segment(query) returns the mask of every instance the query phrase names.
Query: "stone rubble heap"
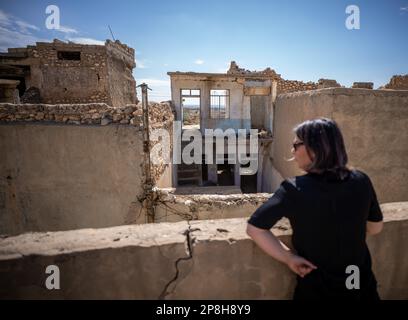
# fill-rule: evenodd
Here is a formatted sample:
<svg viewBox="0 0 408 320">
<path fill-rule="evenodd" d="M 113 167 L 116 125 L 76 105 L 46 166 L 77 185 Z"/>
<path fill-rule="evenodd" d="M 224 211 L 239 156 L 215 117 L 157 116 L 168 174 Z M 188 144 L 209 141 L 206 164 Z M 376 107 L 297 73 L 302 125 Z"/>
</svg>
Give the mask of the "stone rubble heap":
<svg viewBox="0 0 408 320">
<path fill-rule="evenodd" d="M 317 84 L 311 81 L 306 83 L 301 81 L 293 80 L 282 80 L 278 80 L 277 88 L 278 92 L 279 93 L 287 93 L 300 91 L 313 90 L 317 89 Z"/>
<path fill-rule="evenodd" d="M 403 90 L 408 90 L 408 74 L 404 75 L 394 75 L 390 80 L 390 82 L 380 89 L 384 89 Z"/>
</svg>

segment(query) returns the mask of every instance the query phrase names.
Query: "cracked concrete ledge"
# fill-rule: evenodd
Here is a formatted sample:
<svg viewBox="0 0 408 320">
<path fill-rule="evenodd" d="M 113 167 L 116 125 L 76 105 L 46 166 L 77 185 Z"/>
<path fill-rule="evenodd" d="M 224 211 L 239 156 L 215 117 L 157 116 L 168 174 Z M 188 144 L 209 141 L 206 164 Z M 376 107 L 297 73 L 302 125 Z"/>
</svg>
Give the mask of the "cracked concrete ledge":
<svg viewBox="0 0 408 320">
<path fill-rule="evenodd" d="M 295 277 L 286 267 L 263 253 L 246 234 L 246 218 L 223 219 L 125 226 L 102 229 L 86 229 L 60 232 L 32 233 L 0 239 L 0 298 L 75 299 L 289 299 L 293 292 Z M 373 258 L 374 270 L 378 276 L 382 298 L 408 299 L 408 259 L 401 252 L 408 244 L 408 202 L 382 204 L 386 222 L 384 230 L 379 236 L 369 238 L 368 242 Z M 45 290 L 45 269 L 50 263 L 60 267 L 61 290 Z M 287 221 L 283 220 L 272 231 L 289 247 L 291 230 Z"/>
<path fill-rule="evenodd" d="M 188 223 L 184 220 L 183 222 L 154 224 L 132 225 L 95 229 L 84 229 L 65 231 L 38 233 L 27 233 L 12 237 L 0 236 L 0 261 L 21 256 L 38 255 L 53 255 L 64 254 L 109 248 L 116 248 L 130 246 L 138 246 L 145 247 L 184 243 L 185 239 L 183 233 L 188 227 Z"/>
</svg>

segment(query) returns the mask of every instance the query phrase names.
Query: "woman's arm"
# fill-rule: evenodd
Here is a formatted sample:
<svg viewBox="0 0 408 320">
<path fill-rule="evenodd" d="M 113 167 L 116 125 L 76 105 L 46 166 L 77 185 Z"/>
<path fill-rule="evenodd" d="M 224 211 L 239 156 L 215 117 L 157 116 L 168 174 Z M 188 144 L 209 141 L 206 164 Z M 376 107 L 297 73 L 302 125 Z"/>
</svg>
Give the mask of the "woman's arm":
<svg viewBox="0 0 408 320">
<path fill-rule="evenodd" d="M 382 231 L 383 227 L 383 221 L 377 222 L 375 222 L 367 221 L 366 229 L 366 233 L 369 235 L 374 235 L 378 234 Z"/>
<path fill-rule="evenodd" d="M 300 276 L 303 277 L 309 273 L 317 267 L 310 262 L 303 258 L 294 254 L 288 250 L 285 249 L 280 241 L 274 236 L 270 230 L 261 229 L 254 226 L 248 223 L 247 226 L 247 233 L 262 250 L 272 257 L 281 262 L 285 264 L 294 272 Z"/>
</svg>

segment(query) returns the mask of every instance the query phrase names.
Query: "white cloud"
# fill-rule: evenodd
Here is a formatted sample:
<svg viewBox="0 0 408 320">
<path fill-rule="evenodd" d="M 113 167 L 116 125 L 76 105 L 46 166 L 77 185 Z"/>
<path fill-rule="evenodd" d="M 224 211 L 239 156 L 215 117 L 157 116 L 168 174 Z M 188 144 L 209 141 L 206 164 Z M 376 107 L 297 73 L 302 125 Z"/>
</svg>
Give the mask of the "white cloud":
<svg viewBox="0 0 408 320">
<path fill-rule="evenodd" d="M 7 51 L 8 48 L 15 47 L 24 47 L 28 45 L 32 45 L 36 43 L 36 42 L 49 41 L 35 36 L 30 33 L 31 30 L 39 31 L 38 27 L 13 16 L 1 10 L 0 11 L 0 51 Z"/>
<path fill-rule="evenodd" d="M 36 26 L 28 23 L 21 20 L 16 20 L 15 23 L 20 29 L 20 31 L 28 33 L 28 29 L 39 31 L 40 29 Z"/>
<path fill-rule="evenodd" d="M 7 48 L 20 47 L 24 47 L 28 45 L 33 45 L 37 42 L 47 42 L 51 40 L 39 38 L 30 34 L 24 34 L 20 32 L 8 29 L 0 26 L 0 51 L 7 51 Z"/>
<path fill-rule="evenodd" d="M 136 63 L 136 67 L 140 69 L 145 69 L 147 68 L 144 62 L 142 61 L 137 61 Z"/>
<path fill-rule="evenodd" d="M 72 33 L 76 34 L 79 32 L 75 29 L 67 26 L 59 25 L 61 26 L 57 29 L 54 30 L 65 33 Z"/>
<path fill-rule="evenodd" d="M 400 7 L 400 11 L 403 11 L 408 12 L 408 6 L 404 7 Z"/>
<path fill-rule="evenodd" d="M 69 37 L 65 39 L 67 40 L 78 44 L 82 44 L 99 45 L 103 45 L 106 43 L 103 41 L 99 40 L 90 38 L 78 37 Z"/>
<path fill-rule="evenodd" d="M 153 86 L 167 87 L 170 88 L 170 80 L 166 80 L 149 78 L 144 78 L 142 79 L 136 79 L 139 84 L 144 83 L 148 84 L 150 87 L 150 85 Z"/>
<path fill-rule="evenodd" d="M 32 45 L 36 42 L 49 42 L 50 40 L 41 38 L 31 34 L 30 31 L 38 31 L 41 29 L 36 26 L 22 20 L 12 15 L 0 10 L 0 51 L 7 51 L 7 48 L 14 47 L 24 47 L 28 45 Z M 64 40 L 80 44 L 104 45 L 106 41 L 103 41 L 91 38 L 77 36 L 73 37 L 74 34 L 79 34 L 79 31 L 71 27 L 61 25 L 59 29 L 54 30 L 64 33 Z"/>
<path fill-rule="evenodd" d="M 157 102 L 169 100 L 171 99 L 170 80 L 157 79 L 151 78 L 144 78 L 140 79 L 136 78 L 137 85 L 139 85 L 143 83 L 146 83 L 152 90 L 153 91 L 148 91 L 148 100 L 151 101 L 155 101 Z M 143 99 L 141 97 L 140 88 L 138 88 L 138 96 L 139 100 Z"/>
<path fill-rule="evenodd" d="M 0 10 L 0 25 L 3 26 L 10 26 L 12 23 L 12 16 L 8 14 L 7 15 L 4 11 Z"/>
<path fill-rule="evenodd" d="M 29 35 L 29 29 L 38 31 L 40 30 L 37 26 L 33 25 L 15 17 L 12 15 L 0 10 L 0 26 L 24 33 L 28 33 Z"/>
<path fill-rule="evenodd" d="M 197 61 L 196 59 L 194 63 L 198 65 L 200 65 L 204 64 L 204 61 L 200 59 L 197 59 Z"/>
</svg>

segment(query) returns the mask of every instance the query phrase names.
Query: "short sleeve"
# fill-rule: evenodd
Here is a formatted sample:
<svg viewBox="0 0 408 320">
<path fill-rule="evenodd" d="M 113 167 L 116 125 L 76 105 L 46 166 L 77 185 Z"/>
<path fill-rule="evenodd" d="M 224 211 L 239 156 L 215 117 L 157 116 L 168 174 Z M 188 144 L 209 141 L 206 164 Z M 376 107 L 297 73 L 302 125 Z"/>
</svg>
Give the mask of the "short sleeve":
<svg viewBox="0 0 408 320">
<path fill-rule="evenodd" d="M 288 197 L 288 193 L 285 187 L 285 182 L 283 182 L 275 193 L 251 215 L 247 222 L 252 225 L 258 228 L 265 229 L 270 229 L 283 217 L 288 214 L 288 203 L 289 205 Z"/>
<path fill-rule="evenodd" d="M 369 184 L 370 192 L 370 200 L 369 211 L 367 220 L 371 222 L 379 222 L 383 220 L 383 215 L 377 199 L 376 193 L 369 177 L 367 176 Z"/>
</svg>

